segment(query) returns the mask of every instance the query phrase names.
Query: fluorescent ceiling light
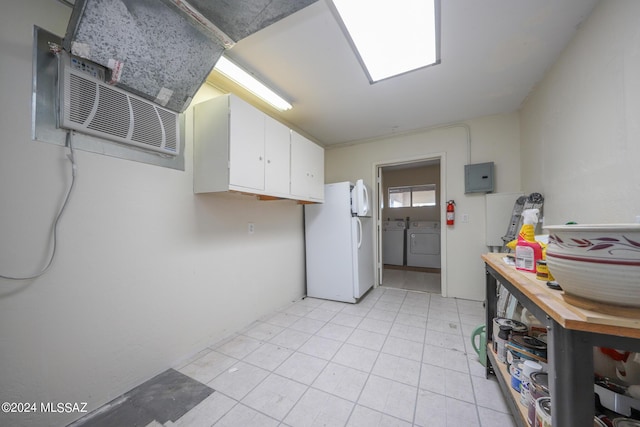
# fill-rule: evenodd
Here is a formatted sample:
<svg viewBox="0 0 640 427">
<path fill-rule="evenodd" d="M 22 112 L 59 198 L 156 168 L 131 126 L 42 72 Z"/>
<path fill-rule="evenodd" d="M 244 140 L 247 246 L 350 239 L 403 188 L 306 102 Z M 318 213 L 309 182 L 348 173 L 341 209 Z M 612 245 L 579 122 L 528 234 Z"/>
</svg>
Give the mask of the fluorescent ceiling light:
<svg viewBox="0 0 640 427">
<path fill-rule="evenodd" d="M 336 12 L 348 37 L 369 77 L 370 81 L 374 82 L 420 68 L 439 63 L 439 0 L 332 0 Z"/>
<path fill-rule="evenodd" d="M 214 68 L 227 77 L 278 109 L 284 111 L 291 109 L 292 105 L 274 92 L 269 88 L 250 74 L 224 56 L 221 56 Z"/>
</svg>

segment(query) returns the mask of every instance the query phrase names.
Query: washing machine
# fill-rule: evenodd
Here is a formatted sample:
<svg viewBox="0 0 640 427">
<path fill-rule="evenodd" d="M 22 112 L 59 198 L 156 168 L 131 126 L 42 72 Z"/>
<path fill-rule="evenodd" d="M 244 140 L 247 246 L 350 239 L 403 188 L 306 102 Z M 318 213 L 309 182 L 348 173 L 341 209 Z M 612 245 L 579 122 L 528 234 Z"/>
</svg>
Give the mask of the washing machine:
<svg viewBox="0 0 640 427">
<path fill-rule="evenodd" d="M 390 220 L 383 222 L 383 234 L 382 239 L 383 243 L 382 264 L 404 266 L 405 250 L 405 242 L 406 220 Z"/>
<path fill-rule="evenodd" d="M 407 230 L 406 249 L 407 266 L 433 268 L 441 268 L 440 238 L 441 230 L 439 221 L 411 221 Z"/>
</svg>

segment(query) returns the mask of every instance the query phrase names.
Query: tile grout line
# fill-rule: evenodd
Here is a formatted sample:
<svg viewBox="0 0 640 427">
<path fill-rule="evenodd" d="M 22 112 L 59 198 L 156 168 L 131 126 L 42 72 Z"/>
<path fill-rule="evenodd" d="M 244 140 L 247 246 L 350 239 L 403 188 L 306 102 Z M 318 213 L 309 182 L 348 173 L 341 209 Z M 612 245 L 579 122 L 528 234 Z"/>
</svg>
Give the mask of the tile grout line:
<svg viewBox="0 0 640 427">
<path fill-rule="evenodd" d="M 432 299 L 430 294 L 426 312 L 427 314 L 427 320 L 425 324 L 424 338 L 422 344 L 422 351 L 420 357 L 420 361 L 418 375 L 418 383 L 416 389 L 416 397 L 414 406 L 413 411 L 412 425 L 415 426 L 416 424 L 416 419 L 418 403 L 418 400 L 420 396 L 420 381 L 422 376 L 422 372 L 424 361 L 424 355 L 427 338 L 428 326 L 428 314 L 430 310 L 431 306 Z"/>
<path fill-rule="evenodd" d="M 291 407 L 283 417 L 281 421 L 279 419 L 280 425 L 284 424 L 284 421 L 294 409 L 296 406 L 312 387 L 313 381 L 308 385 L 305 384 L 306 388 L 305 390 Z M 337 312 L 332 317 L 325 321 L 322 327 L 320 328 L 313 334 L 307 340 L 305 343 L 309 341 L 312 337 L 317 336 L 317 332 L 319 332 L 322 328 L 328 324 L 331 319 L 335 317 L 338 313 L 342 311 L 342 309 Z M 314 380 L 317 379 L 328 365 L 324 367 L 322 371 L 318 374 Z M 299 347 L 298 348 L 302 348 L 302 345 Z M 298 350 L 294 351 L 298 353 Z M 324 338 L 323 336 L 319 338 Z M 343 347 L 341 345 L 339 348 Z M 339 351 L 339 349 L 335 352 Z M 330 362 L 331 360 L 327 361 Z M 318 308 L 320 307 L 315 307 Z M 313 319 L 316 320 L 318 319 Z M 301 353 L 304 354 L 306 353 Z M 317 356 L 312 356 L 315 357 Z"/>
<path fill-rule="evenodd" d="M 373 369 L 379 358 L 383 348 L 389 337 L 394 323 L 397 317 L 398 313 L 397 312 L 391 325 L 385 336 L 385 340 L 383 341 L 382 345 L 378 351 L 375 359 L 372 366 L 371 371 L 367 372 L 367 377 L 355 401 L 355 403 L 347 420 L 347 424 L 352 416 L 355 409 L 358 404 L 363 392 L 371 377 Z M 391 416 L 391 415 L 373 408 L 360 404 L 360 406 L 366 407 L 377 412 L 387 415 Z M 386 288 L 383 293 L 376 299 L 376 304 L 380 299 L 387 291 Z M 372 310 L 375 305 L 374 303 L 368 313 Z M 403 300 L 403 302 L 406 298 L 406 291 Z M 401 418 L 393 417 L 399 419 Z"/>
<path fill-rule="evenodd" d="M 300 401 L 305 394 L 310 390 L 308 389 L 312 389 L 323 392 L 335 397 L 345 400 L 339 396 L 312 387 L 313 382 L 309 385 L 301 383 L 292 379 L 289 380 L 291 380 L 306 387 L 305 391 L 302 394 L 296 401 L 283 417 L 282 420 L 277 420 L 280 424 L 284 424 L 284 421 L 286 418 Z M 324 321 L 323 326 L 320 328 L 309 337 L 305 342 L 305 343 L 309 341 L 314 336 L 325 339 L 329 339 L 332 340 L 331 338 L 327 338 L 317 335 L 318 332 L 325 326 L 330 323 L 330 320 L 334 318 L 337 314 L 342 312 L 344 310 L 342 309 L 340 310 L 335 312 L 335 314 L 331 317 Z M 339 351 L 344 345 L 348 339 L 348 337 L 347 337 L 338 348 L 335 354 L 331 357 L 332 358 L 327 360 L 327 366 L 324 367 L 322 371 L 318 374 L 314 380 L 315 381 L 329 365 L 329 363 L 331 363 L 333 358 Z M 302 344 L 294 351 L 295 352 L 277 366 L 279 367 L 287 360 L 296 353 L 299 353 L 307 355 L 313 357 L 318 357 L 297 351 L 305 344 Z M 349 415 L 349 416 L 348 420 L 351 416 L 355 407 L 357 404 L 357 399 Z M 310 317 L 307 316 L 312 310 L 311 311 L 305 314 L 305 316 L 301 316 L 301 318 L 305 317 L 309 318 L 313 320 L 320 320 L 318 319 L 314 319 Z M 277 367 L 272 371 L 269 373 L 272 374 L 280 376 L 279 374 L 275 373 L 275 369 L 277 369 Z M 266 378 L 253 388 L 255 389 L 260 384 L 268 378 L 269 374 Z M 358 327 L 354 327 L 353 330 L 349 336 L 350 336 L 354 333 L 357 328 Z M 318 308 L 319 308 L 319 306 L 314 308 L 314 310 Z M 251 391 L 244 396 L 246 397 Z M 366 317 L 366 313 L 363 318 L 363 319 Z M 335 363 L 341 366 L 344 366 L 337 363 Z M 366 312 L 368 313 L 371 309 L 370 309 Z M 326 310 L 329 311 L 334 311 L 332 310 Z M 336 341 L 338 340 L 334 340 L 332 341 Z"/>
<path fill-rule="evenodd" d="M 353 406 L 350 412 L 346 422 L 345 425 L 346 426 L 352 418 L 361 396 L 364 389 L 365 388 L 370 376 L 370 371 L 368 374 L 367 372 L 367 377 L 360 391 L 355 399 Z M 380 296 L 379 295 L 374 304 L 372 304 L 368 311 L 366 313 L 363 317 L 359 324 L 361 324 L 364 319 L 366 319 L 367 315 L 368 314 L 369 314 L 377 302 L 380 298 Z M 374 367 L 376 362 L 379 355 L 379 351 L 377 358 L 376 356 L 376 361 L 374 361 Z M 356 331 L 357 327 L 356 327 L 349 337 Z M 373 288 L 376 289 L 378 288 Z M 385 340 L 386 342 L 386 337 Z M 346 344 L 346 339 L 345 342 Z"/>
<path fill-rule="evenodd" d="M 276 421 L 281 425 L 286 417 L 295 406 L 310 387 L 305 384 L 303 384 L 307 389 L 294 404 L 290 410 L 284 416 L 282 420 L 278 420 L 271 416 L 255 408 L 249 406 L 241 402 L 245 398 L 268 379 L 272 374 L 277 375 L 283 378 L 287 379 L 289 378 L 283 377 L 274 371 L 280 366 L 294 354 L 297 352 L 297 348 L 289 357 L 281 362 L 277 367 L 272 370 L 267 370 L 268 374 L 246 393 L 244 394 L 242 398 L 238 400 L 233 397 L 228 395 L 223 392 L 218 392 L 220 393 L 236 402 L 236 404 L 226 412 L 228 413 L 236 407 L 236 406 L 241 405 L 246 407 L 256 412 Z M 257 340 L 262 342 L 260 346 L 250 352 L 241 359 L 235 359 L 244 363 L 250 364 L 251 366 L 255 366 L 261 369 L 265 368 L 256 365 L 249 362 L 244 362 L 244 359 L 256 351 L 265 343 L 270 341 Z M 240 335 L 254 339 L 256 338 L 245 335 L 242 333 L 238 333 L 237 336 L 241 336 Z M 224 371 L 220 373 L 220 374 L 213 378 L 210 382 L 214 380 L 220 375 L 224 374 Z M 285 332 L 284 329 L 289 329 L 291 327 L 289 326 L 285 328 L 279 333 Z M 310 334 L 311 336 L 305 342 L 305 343 L 316 334 Z M 242 330 L 245 332 L 250 329 L 246 328 Z M 297 302 L 292 303 L 289 307 L 294 304 L 298 303 L 299 301 L 295 301 Z M 307 312 L 304 316 L 298 316 L 301 318 L 306 317 Z M 223 415 L 216 423 L 216 424 L 224 417 Z M 304 343 L 297 347 L 300 348 Z M 299 300 L 303 301 L 305 298 Z M 211 426 L 213 427 L 216 425 L 214 424 Z M 229 357 L 233 356 L 225 355 Z M 301 383 L 296 381 L 297 383 L 301 384 Z M 278 324 L 274 326 L 279 326 Z"/>
<path fill-rule="evenodd" d="M 325 320 L 314 319 L 308 316 L 311 312 L 321 307 L 317 306 L 307 312 L 302 316 L 292 313 L 288 313 L 304 319 L 304 317 L 322 322 L 322 326 L 312 334 L 301 344 L 294 349 L 287 347 L 278 345 L 278 347 L 281 347 L 292 352 L 289 356 L 280 362 L 275 368 L 267 370 L 269 374 L 253 388 L 243 396 L 243 399 L 268 378 L 272 374 L 282 377 L 281 375 L 275 372 L 280 367 L 288 360 L 296 354 L 300 354 L 307 355 L 298 350 L 314 336 L 335 341 L 340 342 L 340 345 L 330 359 L 324 359 L 327 364 L 320 373 L 317 374 L 311 384 L 302 383 L 291 378 L 283 377 L 283 378 L 293 381 L 305 387 L 305 390 L 281 420 L 277 420 L 269 415 L 250 407 L 249 408 L 278 422 L 283 423 L 286 418 L 300 401 L 305 394 L 311 389 L 317 390 L 326 393 L 325 391 L 315 388 L 312 384 L 331 362 L 347 368 L 355 369 L 353 367 L 336 362 L 333 359 L 338 352 L 342 349 L 349 339 L 358 329 L 364 319 L 374 310 L 377 303 L 381 302 L 382 297 L 388 291 L 386 290 L 382 294 L 377 296 L 376 300 L 371 304 L 365 312 L 363 310 L 363 316 L 357 315 L 360 320 L 353 326 L 342 325 L 338 323 L 333 323 L 332 320 L 341 313 L 348 314 L 343 312 L 344 308 L 337 311 L 331 310 L 326 311 L 334 311 L 333 315 Z M 284 326 L 268 322 L 268 318 L 259 320 L 263 323 L 283 329 L 268 339 L 258 339 L 249 335 L 245 335 L 251 328 L 244 329 L 242 333 L 223 341 L 229 341 L 235 337 L 241 335 L 261 342 L 260 346 L 250 352 L 241 359 L 232 358 L 237 362 L 242 361 L 258 368 L 265 369 L 261 366 L 259 366 L 244 360 L 264 345 L 264 343 L 269 343 L 273 345 L 277 345 L 269 341 L 288 330 L 292 331 L 303 332 L 291 328 L 292 323 L 288 326 Z M 364 384 L 366 385 L 373 374 L 373 369 L 378 361 L 382 352 L 382 349 L 392 335 L 393 326 L 397 324 L 397 320 L 403 306 L 409 298 L 408 290 L 400 290 L 404 293 L 402 300 L 399 304 L 400 306 L 397 310 L 393 310 L 394 316 L 392 321 L 390 321 L 391 326 L 385 335 L 385 339 L 377 353 L 374 361 L 371 370 L 367 371 L 367 378 Z M 420 389 L 420 381 L 424 360 L 424 350 L 427 343 L 426 336 L 430 330 L 427 326 L 428 322 L 428 314 L 433 301 L 430 294 L 427 309 L 427 324 L 425 324 L 420 357 L 418 375 L 416 389 L 416 399 L 413 408 L 413 413 L 412 420 L 415 424 L 416 411 Z M 324 337 L 317 334 L 328 324 L 333 324 L 346 327 L 352 329 L 348 336 L 343 340 L 336 340 L 332 338 Z M 351 419 L 364 390 L 363 386 L 353 404 L 347 420 Z M 381 413 L 380 408 L 369 408 L 382 414 L 399 420 L 402 419 L 383 411 Z M 237 400 L 219 391 L 223 395 L 228 397 L 236 402 L 229 412 L 239 404 L 246 406 L 241 400 Z M 457 317 L 461 325 L 461 320 L 459 308 L 456 303 Z M 345 399 L 332 393 L 327 393 L 331 396 L 348 401 L 350 399 Z M 467 357 L 467 367 L 468 373 L 470 376 L 469 362 Z M 461 330 L 462 339 L 464 340 L 464 335 Z M 214 378 L 214 379 L 223 374 L 224 371 Z M 405 314 L 411 314 L 415 315 L 415 313 L 409 312 Z M 380 308 L 379 310 L 392 311 Z M 411 385 L 402 382 L 398 381 L 402 384 Z M 217 351 L 215 347 L 210 349 Z M 405 359 L 407 357 L 397 356 Z M 226 415 L 227 411 L 220 419 Z M 351 344 L 357 347 L 359 345 Z M 466 355 L 466 346 L 464 355 Z M 369 332 L 365 329 L 361 330 Z M 313 357 L 318 356 L 308 355 Z M 414 341 L 410 339 L 407 341 Z M 475 407 L 477 408 L 477 401 Z M 374 318 L 370 319 L 379 320 Z"/>
<path fill-rule="evenodd" d="M 464 343 L 465 338 L 464 333 L 462 329 L 462 316 L 460 315 L 460 311 L 458 306 L 458 302 L 456 299 L 456 306 L 458 309 L 458 319 L 461 329 L 462 336 L 463 342 L 464 353 L 466 361 L 469 378 L 473 399 L 475 410 L 476 417 L 479 427 L 482 427 L 482 421 L 480 415 L 478 402 L 476 396 L 473 380 L 471 373 L 471 369 L 470 362 L 467 352 L 467 347 L 465 341 Z"/>
</svg>

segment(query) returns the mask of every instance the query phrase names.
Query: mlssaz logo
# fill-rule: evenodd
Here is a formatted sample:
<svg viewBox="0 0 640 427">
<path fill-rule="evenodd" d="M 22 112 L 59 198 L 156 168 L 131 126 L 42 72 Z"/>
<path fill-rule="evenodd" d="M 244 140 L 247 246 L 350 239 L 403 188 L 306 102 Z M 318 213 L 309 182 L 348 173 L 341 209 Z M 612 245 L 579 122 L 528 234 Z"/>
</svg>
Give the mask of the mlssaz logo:
<svg viewBox="0 0 640 427">
<path fill-rule="evenodd" d="M 87 402 L 73 402 L 75 403 L 67 402 L 41 402 L 40 412 L 55 413 L 86 413 Z"/>
</svg>

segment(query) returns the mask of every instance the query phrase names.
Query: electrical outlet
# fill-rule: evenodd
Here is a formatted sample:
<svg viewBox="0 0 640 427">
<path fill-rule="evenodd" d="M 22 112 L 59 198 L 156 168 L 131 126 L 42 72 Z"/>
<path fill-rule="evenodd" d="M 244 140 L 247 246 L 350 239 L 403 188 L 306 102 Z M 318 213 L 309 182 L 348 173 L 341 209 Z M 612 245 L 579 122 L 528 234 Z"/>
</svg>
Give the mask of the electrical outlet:
<svg viewBox="0 0 640 427">
<path fill-rule="evenodd" d="M 248 222 L 248 234 L 254 234 L 255 228 L 255 224 L 250 222 L 249 224 Z"/>
<path fill-rule="evenodd" d="M 462 217 L 461 220 L 462 223 L 468 223 L 469 221 L 469 215 L 467 213 L 463 213 L 461 217 Z"/>
</svg>

